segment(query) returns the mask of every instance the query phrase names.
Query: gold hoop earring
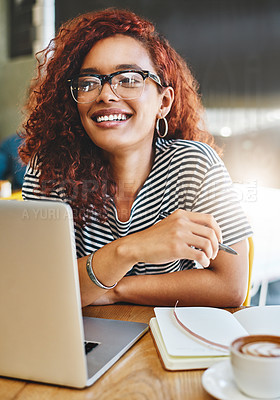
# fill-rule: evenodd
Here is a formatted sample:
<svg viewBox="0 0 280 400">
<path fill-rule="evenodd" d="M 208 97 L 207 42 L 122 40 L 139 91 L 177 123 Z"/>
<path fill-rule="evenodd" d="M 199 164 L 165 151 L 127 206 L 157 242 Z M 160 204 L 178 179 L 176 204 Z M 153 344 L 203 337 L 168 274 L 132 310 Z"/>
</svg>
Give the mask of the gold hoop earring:
<svg viewBox="0 0 280 400">
<path fill-rule="evenodd" d="M 156 130 L 159 137 L 163 138 L 167 135 L 168 131 L 168 123 L 165 117 L 157 119 L 156 124 Z M 165 129 L 163 134 L 161 134 L 160 129 L 159 122 L 160 120 L 164 120 L 163 121 L 165 125 Z"/>
</svg>

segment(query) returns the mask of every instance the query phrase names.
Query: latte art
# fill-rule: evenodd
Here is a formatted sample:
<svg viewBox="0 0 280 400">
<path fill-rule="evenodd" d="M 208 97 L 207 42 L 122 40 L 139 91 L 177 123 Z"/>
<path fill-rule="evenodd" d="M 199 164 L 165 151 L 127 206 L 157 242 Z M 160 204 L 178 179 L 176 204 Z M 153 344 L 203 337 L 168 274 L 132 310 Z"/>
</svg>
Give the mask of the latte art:
<svg viewBox="0 0 280 400">
<path fill-rule="evenodd" d="M 280 394 L 280 378 L 279 374 L 280 368 L 280 335 L 275 335 L 265 334 L 263 335 L 249 335 L 237 338 L 231 344 L 230 350 L 231 364 L 234 379 L 240 391 L 244 393 L 251 398 L 266 399 L 272 399 L 279 398 Z"/>
<path fill-rule="evenodd" d="M 276 343 L 267 341 L 258 341 L 256 342 L 252 342 L 244 344 L 240 347 L 240 351 L 244 354 L 261 357 L 280 357 L 280 343 Z"/>
</svg>

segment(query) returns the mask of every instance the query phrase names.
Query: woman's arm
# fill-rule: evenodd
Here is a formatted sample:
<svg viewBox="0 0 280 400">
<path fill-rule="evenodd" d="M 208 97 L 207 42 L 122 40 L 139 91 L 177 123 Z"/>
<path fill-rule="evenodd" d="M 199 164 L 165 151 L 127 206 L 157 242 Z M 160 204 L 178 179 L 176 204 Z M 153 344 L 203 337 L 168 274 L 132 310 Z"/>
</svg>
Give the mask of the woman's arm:
<svg viewBox="0 0 280 400">
<path fill-rule="evenodd" d="M 244 244 L 237 245 L 240 256 L 233 256 L 220 252 L 217 258 L 218 248 L 218 242 L 222 240 L 220 228 L 213 217 L 209 215 L 177 210 L 162 221 L 147 229 L 117 240 L 103 247 L 95 253 L 93 260 L 93 268 L 96 275 L 102 283 L 109 286 L 119 281 L 115 289 L 107 291 L 94 285 L 87 274 L 85 265 L 87 257 L 78 259 L 82 301 L 83 306 L 93 303 L 102 304 L 124 301 L 144 304 L 173 305 L 178 298 L 181 304 L 195 305 L 199 304 L 229 306 L 232 301 L 238 302 L 243 295 L 243 288 L 247 273 L 246 260 L 246 248 Z M 163 263 L 177 259 L 190 259 L 195 260 L 208 269 L 184 271 L 160 275 L 151 275 L 127 277 L 123 278 L 136 262 Z M 229 285 L 234 293 L 230 295 Z M 245 278 L 239 277 L 244 275 L 245 270 Z"/>
<path fill-rule="evenodd" d="M 240 254 L 236 256 L 220 251 L 217 257 L 211 261 L 209 268 L 201 269 L 194 269 L 159 275 L 148 275 L 125 277 L 121 280 L 113 293 L 108 293 L 107 297 L 97 299 L 97 303 L 117 302 L 117 301 L 141 304 L 150 304 L 162 306 L 174 306 L 178 299 L 180 306 L 202 306 L 225 307 L 236 307 L 241 305 L 246 297 L 248 273 L 248 252 L 246 239 L 232 246 Z"/>
</svg>

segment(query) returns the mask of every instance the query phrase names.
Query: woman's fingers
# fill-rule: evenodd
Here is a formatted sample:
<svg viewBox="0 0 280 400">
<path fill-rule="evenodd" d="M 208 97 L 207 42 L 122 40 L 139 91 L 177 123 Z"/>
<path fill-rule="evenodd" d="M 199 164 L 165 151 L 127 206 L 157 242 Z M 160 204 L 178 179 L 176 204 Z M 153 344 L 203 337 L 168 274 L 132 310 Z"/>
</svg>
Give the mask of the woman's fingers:
<svg viewBox="0 0 280 400">
<path fill-rule="evenodd" d="M 206 237 L 191 233 L 193 234 L 189 234 L 189 239 L 188 239 L 186 244 L 196 249 L 204 252 L 207 258 L 212 259 L 216 258 L 218 248 L 218 244 L 217 245 L 210 239 Z M 213 239 L 217 242 L 217 239 Z M 210 234 L 213 236 L 213 233 Z"/>
<path fill-rule="evenodd" d="M 218 252 L 218 247 L 219 241 L 222 241 L 222 236 L 220 228 L 213 216 L 205 214 L 193 213 L 182 210 L 177 210 L 167 218 L 172 219 L 173 227 L 176 233 L 176 237 L 185 241 L 188 246 L 192 246 L 205 252 L 206 256 L 211 259 L 215 258 Z"/>
<path fill-rule="evenodd" d="M 190 237 L 189 240 L 189 244 L 205 252 L 208 258 L 213 259 L 217 256 L 218 251 L 219 247 L 219 240 L 216 233 L 214 229 L 209 227 L 193 223 L 190 223 L 189 226 L 190 231 L 189 232 Z"/>
<path fill-rule="evenodd" d="M 217 222 L 213 216 L 209 214 L 205 214 L 199 213 L 189 212 L 182 210 L 177 210 L 183 213 L 181 214 L 184 215 L 191 221 L 199 225 L 201 225 L 209 228 L 213 230 L 214 230 L 216 236 L 218 241 L 222 243 L 222 233 L 220 228 Z"/>
<path fill-rule="evenodd" d="M 189 212 L 182 210 L 176 210 L 166 218 L 149 228 L 136 234 L 137 239 L 133 247 L 137 253 L 136 260 L 151 263 L 160 263 L 169 262 L 178 259 L 191 259 L 196 261 L 205 267 L 209 266 L 210 260 L 216 257 L 218 250 L 218 241 L 221 240 L 221 231 L 217 223 L 213 217 L 209 215 Z"/>
<path fill-rule="evenodd" d="M 207 256 L 205 252 L 196 248 L 192 247 L 188 247 L 187 254 L 189 255 L 185 258 L 190 259 L 196 261 L 202 266 L 205 268 L 209 267 L 210 263 L 210 258 L 208 257 Z"/>
</svg>

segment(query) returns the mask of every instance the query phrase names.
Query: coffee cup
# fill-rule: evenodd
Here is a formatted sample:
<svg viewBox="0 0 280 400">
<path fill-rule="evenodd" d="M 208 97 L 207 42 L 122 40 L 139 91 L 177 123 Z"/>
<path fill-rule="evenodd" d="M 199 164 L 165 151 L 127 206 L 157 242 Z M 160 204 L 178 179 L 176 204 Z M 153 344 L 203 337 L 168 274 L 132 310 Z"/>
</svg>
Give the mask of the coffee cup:
<svg viewBox="0 0 280 400">
<path fill-rule="evenodd" d="M 230 355 L 233 374 L 236 384 L 240 391 L 249 396 L 261 399 L 271 399 L 280 397 L 280 336 L 266 335 L 250 335 L 237 338 L 231 343 L 230 350 Z"/>
<path fill-rule="evenodd" d="M 0 180 L 0 197 L 6 198 L 4 197 L 10 197 L 11 195 L 11 188 L 12 190 L 11 183 L 9 181 L 5 180 Z"/>
</svg>

